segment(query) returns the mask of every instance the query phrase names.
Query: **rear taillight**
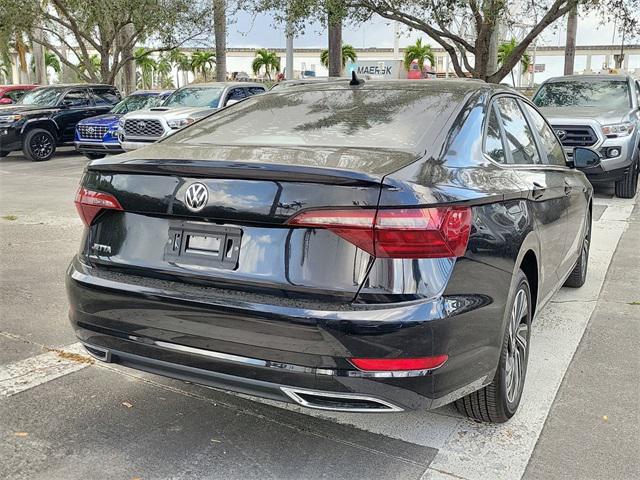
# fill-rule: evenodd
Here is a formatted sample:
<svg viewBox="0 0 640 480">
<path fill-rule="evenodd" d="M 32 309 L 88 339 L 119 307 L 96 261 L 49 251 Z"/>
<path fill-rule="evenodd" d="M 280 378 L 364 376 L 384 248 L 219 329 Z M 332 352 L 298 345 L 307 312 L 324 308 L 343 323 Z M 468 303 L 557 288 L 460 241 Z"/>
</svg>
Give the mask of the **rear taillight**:
<svg viewBox="0 0 640 480">
<path fill-rule="evenodd" d="M 91 225 L 96 216 L 103 210 L 107 209 L 116 210 L 123 210 L 123 209 L 118 201 L 113 195 L 101 192 L 91 190 L 81 187 L 77 191 L 74 203 L 81 219 L 87 226 Z"/>
<path fill-rule="evenodd" d="M 398 371 L 421 370 L 432 370 L 440 367 L 448 360 L 448 355 L 437 355 L 428 357 L 406 358 L 385 359 L 375 358 L 351 358 L 350 362 L 359 369 L 365 371 Z"/>
<path fill-rule="evenodd" d="M 386 258 L 435 258 L 463 256 L 466 250 L 471 226 L 472 215 L 470 207 L 433 207 L 426 208 L 390 209 L 374 210 L 362 209 L 318 210 L 302 212 L 288 220 L 289 225 L 313 228 L 323 228 L 329 230 L 375 256 Z"/>
</svg>

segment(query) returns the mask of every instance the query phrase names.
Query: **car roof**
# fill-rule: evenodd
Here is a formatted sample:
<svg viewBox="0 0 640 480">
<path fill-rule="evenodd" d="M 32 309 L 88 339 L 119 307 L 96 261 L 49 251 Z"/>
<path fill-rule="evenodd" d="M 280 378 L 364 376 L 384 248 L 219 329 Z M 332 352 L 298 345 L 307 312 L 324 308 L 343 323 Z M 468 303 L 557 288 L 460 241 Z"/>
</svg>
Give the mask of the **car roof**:
<svg viewBox="0 0 640 480">
<path fill-rule="evenodd" d="M 67 84 L 40 85 L 39 88 L 57 88 L 61 89 L 76 88 L 116 88 L 115 86 L 107 84 L 87 83 L 71 83 Z"/>
<path fill-rule="evenodd" d="M 470 93 L 482 91 L 514 93 L 520 95 L 517 91 L 508 86 L 487 83 L 481 80 L 469 79 L 437 79 L 413 80 L 397 79 L 395 80 L 366 80 L 358 86 L 351 86 L 348 81 L 337 80 L 320 82 L 310 82 L 293 86 L 289 88 L 274 91 L 275 95 L 279 92 L 286 93 L 294 91 L 348 90 L 356 88 L 363 90 L 416 90 L 446 92 L 457 94 L 463 96 Z"/>
<path fill-rule="evenodd" d="M 229 87 L 261 87 L 266 90 L 267 88 L 264 84 L 256 82 L 249 82 L 241 81 L 239 82 L 217 82 L 197 83 L 193 83 L 182 87 L 179 89 L 186 88 L 209 88 L 216 87 L 220 88 Z"/>
<path fill-rule="evenodd" d="M 562 76 L 554 77 L 547 79 L 545 83 L 551 83 L 567 81 L 583 81 L 587 82 L 592 81 L 620 81 L 627 80 L 631 77 L 629 75 L 621 74 L 591 74 L 587 75 L 574 75 Z"/>
<path fill-rule="evenodd" d="M 10 85 L 0 85 L 0 89 L 5 90 L 21 89 L 28 88 L 35 88 L 39 86 L 40 85 L 34 84 L 14 84 Z"/>
</svg>

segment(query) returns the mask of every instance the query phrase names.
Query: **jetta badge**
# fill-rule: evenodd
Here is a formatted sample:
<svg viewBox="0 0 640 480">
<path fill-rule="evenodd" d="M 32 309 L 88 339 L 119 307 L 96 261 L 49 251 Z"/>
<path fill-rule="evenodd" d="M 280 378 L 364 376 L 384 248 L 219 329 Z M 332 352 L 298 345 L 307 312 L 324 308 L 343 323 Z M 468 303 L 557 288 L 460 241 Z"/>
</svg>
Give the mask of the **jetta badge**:
<svg viewBox="0 0 640 480">
<path fill-rule="evenodd" d="M 205 184 L 199 183 L 192 183 L 187 189 L 185 195 L 185 201 L 188 208 L 193 212 L 197 212 L 203 209 L 206 205 L 208 201 L 208 189 Z"/>
<path fill-rule="evenodd" d="M 559 129 L 555 131 L 557 135 L 560 140 L 564 140 L 567 135 L 567 132 L 568 131 Z"/>
</svg>

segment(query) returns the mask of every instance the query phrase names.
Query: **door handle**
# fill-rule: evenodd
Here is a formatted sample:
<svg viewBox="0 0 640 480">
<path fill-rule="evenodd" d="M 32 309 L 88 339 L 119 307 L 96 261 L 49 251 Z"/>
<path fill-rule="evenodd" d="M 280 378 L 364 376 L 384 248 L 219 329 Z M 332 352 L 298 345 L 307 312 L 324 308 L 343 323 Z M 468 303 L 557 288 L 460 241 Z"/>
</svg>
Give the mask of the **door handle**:
<svg viewBox="0 0 640 480">
<path fill-rule="evenodd" d="M 569 184 L 565 179 L 565 183 L 564 190 L 565 196 L 570 196 L 573 188 L 572 188 L 571 184 Z"/>
<path fill-rule="evenodd" d="M 532 194 L 532 198 L 535 200 L 539 199 L 544 196 L 546 189 L 544 186 L 539 183 L 534 181 L 533 184 Z"/>
</svg>

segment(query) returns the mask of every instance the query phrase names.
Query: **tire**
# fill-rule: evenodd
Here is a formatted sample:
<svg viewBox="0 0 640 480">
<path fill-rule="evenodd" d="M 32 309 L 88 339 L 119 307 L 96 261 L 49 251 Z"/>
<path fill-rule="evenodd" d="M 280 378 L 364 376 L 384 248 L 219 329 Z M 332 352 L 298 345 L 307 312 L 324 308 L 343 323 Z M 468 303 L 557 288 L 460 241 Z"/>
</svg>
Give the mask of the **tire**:
<svg viewBox="0 0 640 480">
<path fill-rule="evenodd" d="M 87 159 L 91 160 L 95 160 L 104 158 L 106 155 L 107 154 L 95 153 L 84 153 L 84 155 Z"/>
<path fill-rule="evenodd" d="M 520 402 L 525 381 L 529 351 L 532 313 L 530 288 L 525 274 L 519 269 L 517 276 L 517 281 L 510 305 L 510 313 L 502 345 L 499 363 L 493 381 L 484 388 L 455 401 L 455 406 L 460 413 L 480 422 L 502 423 L 508 421 L 516 412 Z"/>
<path fill-rule="evenodd" d="M 8 156 L 10 152 L 2 151 L 0 151 L 0 158 L 2 158 Z"/>
<path fill-rule="evenodd" d="M 592 223 L 591 220 L 591 213 L 588 211 L 587 218 L 587 226 L 585 235 L 581 247 L 580 255 L 576 264 L 570 275 L 566 280 L 563 286 L 571 288 L 578 288 L 583 286 L 586 280 L 588 265 L 590 244 Z"/>
<path fill-rule="evenodd" d="M 30 161 L 45 161 L 49 160 L 54 156 L 56 149 L 56 140 L 51 132 L 45 129 L 34 128 L 26 133 L 23 142 L 23 153 Z"/>
<path fill-rule="evenodd" d="M 624 177 L 620 180 L 615 182 L 615 195 L 619 198 L 632 198 L 635 196 L 637 189 L 640 165 L 640 161 L 636 160 L 632 165 Z"/>
</svg>

